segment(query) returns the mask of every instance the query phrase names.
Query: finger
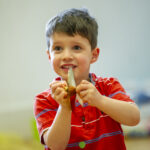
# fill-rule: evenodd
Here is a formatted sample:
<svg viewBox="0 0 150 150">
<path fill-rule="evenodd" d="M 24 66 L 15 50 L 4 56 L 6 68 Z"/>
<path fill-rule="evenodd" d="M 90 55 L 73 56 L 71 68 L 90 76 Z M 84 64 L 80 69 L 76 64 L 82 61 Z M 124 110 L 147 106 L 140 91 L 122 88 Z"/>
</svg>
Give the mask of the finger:
<svg viewBox="0 0 150 150">
<path fill-rule="evenodd" d="M 84 90 L 80 92 L 79 95 L 81 99 L 85 99 L 84 98 L 87 94 L 87 90 Z"/>
<path fill-rule="evenodd" d="M 51 84 L 50 89 L 51 87 L 52 93 L 55 93 L 55 91 L 58 87 L 58 84 L 54 83 L 55 84 Z"/>
<path fill-rule="evenodd" d="M 63 91 L 60 92 L 60 93 L 55 96 L 55 100 L 59 102 L 60 104 L 61 102 L 62 101 L 67 98 L 67 92 Z"/>
<path fill-rule="evenodd" d="M 67 82 L 64 80 L 60 82 L 64 83 L 63 84 L 67 86 Z"/>
<path fill-rule="evenodd" d="M 53 85 L 54 85 L 60 81 L 55 81 L 50 83 L 49 84 L 50 89 Z"/>
<path fill-rule="evenodd" d="M 67 93 L 63 88 L 58 87 L 53 95 L 53 98 L 57 101 L 59 101 L 67 97 L 68 94 Z"/>
<path fill-rule="evenodd" d="M 79 93 L 82 91 L 89 89 L 88 88 L 87 84 L 81 84 L 76 87 L 76 92 Z"/>
<path fill-rule="evenodd" d="M 58 96 L 61 92 L 61 89 L 59 87 L 54 91 L 52 93 L 52 97 L 56 100 Z"/>
<path fill-rule="evenodd" d="M 64 86 L 67 86 L 67 82 L 63 80 L 64 81 L 55 81 L 49 84 L 50 88 L 51 87 L 55 85 L 62 86 L 66 85 Z"/>
<path fill-rule="evenodd" d="M 56 95 L 58 95 L 64 91 L 64 88 L 60 87 L 57 87 L 54 93 Z"/>
<path fill-rule="evenodd" d="M 89 84 L 90 82 L 86 80 L 82 80 L 80 84 Z"/>
<path fill-rule="evenodd" d="M 55 81 L 57 82 L 52 82 L 54 83 L 50 84 L 50 89 L 51 87 L 53 94 L 57 88 L 60 87 L 65 88 L 63 87 L 67 86 L 67 83 L 63 81 Z"/>
</svg>

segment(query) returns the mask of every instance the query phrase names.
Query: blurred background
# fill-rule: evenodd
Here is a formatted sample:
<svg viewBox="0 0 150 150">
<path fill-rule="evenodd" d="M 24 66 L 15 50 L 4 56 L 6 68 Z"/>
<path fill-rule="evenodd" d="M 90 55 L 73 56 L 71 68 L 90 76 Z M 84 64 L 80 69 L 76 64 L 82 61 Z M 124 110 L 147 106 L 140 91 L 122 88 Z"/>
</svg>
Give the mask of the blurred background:
<svg viewBox="0 0 150 150">
<path fill-rule="evenodd" d="M 150 69 L 150 29 L 150 0 L 97 0 L 93 1 L 89 0 L 24 0 L 0 0 L 0 150 L 24 150 L 43 149 L 43 146 L 39 142 L 36 130 L 33 113 L 33 105 L 35 95 L 48 88 L 49 83 L 56 75 L 53 71 L 49 63 L 46 53 L 45 29 L 45 25 L 51 17 L 65 9 L 72 8 L 88 8 L 89 12 L 97 19 L 99 26 L 99 32 L 98 45 L 101 50 L 99 59 L 97 63 L 93 64 L 91 71 L 102 77 L 108 77 L 112 76 L 118 78 L 121 83 L 140 108 L 141 114 L 141 121 L 139 125 L 135 127 L 131 127 L 123 126 L 128 150 L 148 150 L 150 147 Z"/>
</svg>

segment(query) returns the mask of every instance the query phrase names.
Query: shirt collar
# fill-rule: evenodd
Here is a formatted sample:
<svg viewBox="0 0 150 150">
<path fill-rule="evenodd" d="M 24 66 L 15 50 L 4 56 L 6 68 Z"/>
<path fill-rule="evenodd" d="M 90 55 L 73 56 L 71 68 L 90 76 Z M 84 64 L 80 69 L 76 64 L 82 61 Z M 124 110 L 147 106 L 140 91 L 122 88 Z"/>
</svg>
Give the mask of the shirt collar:
<svg viewBox="0 0 150 150">
<path fill-rule="evenodd" d="M 96 75 L 93 73 L 89 73 L 90 82 L 94 85 L 96 85 L 97 79 L 98 79 Z"/>
</svg>

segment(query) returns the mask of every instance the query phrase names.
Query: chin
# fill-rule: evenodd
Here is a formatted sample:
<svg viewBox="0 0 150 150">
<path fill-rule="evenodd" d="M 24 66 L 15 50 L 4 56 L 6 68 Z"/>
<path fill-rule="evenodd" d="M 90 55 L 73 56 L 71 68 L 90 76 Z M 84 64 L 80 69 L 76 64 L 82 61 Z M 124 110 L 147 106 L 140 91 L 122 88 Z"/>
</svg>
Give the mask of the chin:
<svg viewBox="0 0 150 150">
<path fill-rule="evenodd" d="M 60 75 L 63 80 L 67 81 L 67 77 L 68 79 L 67 75 Z"/>
</svg>

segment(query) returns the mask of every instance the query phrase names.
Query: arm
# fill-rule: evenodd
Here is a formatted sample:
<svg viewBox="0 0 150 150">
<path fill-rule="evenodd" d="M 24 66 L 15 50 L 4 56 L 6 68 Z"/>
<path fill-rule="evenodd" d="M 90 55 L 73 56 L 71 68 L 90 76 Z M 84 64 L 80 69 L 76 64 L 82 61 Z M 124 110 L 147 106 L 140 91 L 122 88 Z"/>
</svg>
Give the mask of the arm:
<svg viewBox="0 0 150 150">
<path fill-rule="evenodd" d="M 140 120 L 140 113 L 137 106 L 135 104 L 123 101 L 116 100 L 105 96 L 100 95 L 102 96 L 99 96 L 99 100 L 97 102 L 97 108 L 98 108 L 107 114 L 113 119 L 122 124 L 130 126 L 134 126 L 138 124 Z"/>
<path fill-rule="evenodd" d="M 78 94 L 79 94 L 83 101 L 84 102 L 88 102 L 89 105 L 96 107 L 100 110 L 107 114 L 113 119 L 118 122 L 125 125 L 133 126 L 138 124 L 140 120 L 140 113 L 138 107 L 134 104 L 132 104 L 128 102 L 116 100 L 105 96 L 101 95 L 95 87 L 95 86 L 87 81 L 83 80 L 79 86 L 78 84 L 77 90 L 76 88 Z"/>
<path fill-rule="evenodd" d="M 50 128 L 44 133 L 43 138 L 44 136 L 44 141 L 45 143 L 50 149 L 55 150 L 65 149 L 68 143 L 70 137 L 71 127 L 71 111 L 70 100 L 67 96 L 67 94 L 63 87 L 64 85 L 64 83 L 56 81 L 56 82 L 50 85 L 50 87 L 51 87 L 54 99 L 59 103 L 59 107 L 57 113 L 53 122 Z"/>
<path fill-rule="evenodd" d="M 52 125 L 51 126 L 44 134 L 44 140 L 46 144 L 50 149 L 55 150 L 65 149 L 68 143 L 70 137 L 71 125 L 70 126 L 71 122 L 71 111 L 63 109 L 62 107 L 59 107 L 58 111 Z"/>
</svg>

